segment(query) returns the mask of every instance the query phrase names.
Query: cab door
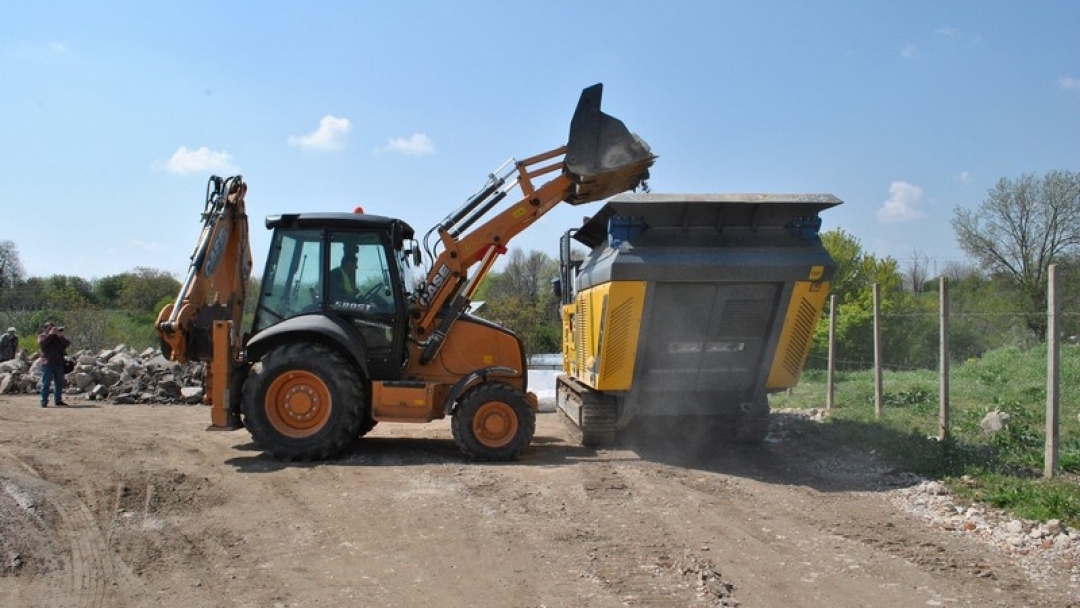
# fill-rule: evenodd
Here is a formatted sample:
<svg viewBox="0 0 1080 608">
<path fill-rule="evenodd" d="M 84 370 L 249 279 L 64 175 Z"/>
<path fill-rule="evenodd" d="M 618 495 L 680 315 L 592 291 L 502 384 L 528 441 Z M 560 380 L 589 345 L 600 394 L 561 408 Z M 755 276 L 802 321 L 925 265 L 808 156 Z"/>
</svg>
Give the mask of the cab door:
<svg viewBox="0 0 1080 608">
<path fill-rule="evenodd" d="M 369 371 L 373 380 L 397 379 L 406 363 L 407 313 L 406 291 L 400 287 L 403 283 L 396 257 L 387 233 L 383 231 L 357 232 L 335 231 L 327 234 L 325 264 L 326 274 L 322 283 L 321 297 L 327 313 L 346 319 L 357 331 L 367 352 Z"/>
</svg>

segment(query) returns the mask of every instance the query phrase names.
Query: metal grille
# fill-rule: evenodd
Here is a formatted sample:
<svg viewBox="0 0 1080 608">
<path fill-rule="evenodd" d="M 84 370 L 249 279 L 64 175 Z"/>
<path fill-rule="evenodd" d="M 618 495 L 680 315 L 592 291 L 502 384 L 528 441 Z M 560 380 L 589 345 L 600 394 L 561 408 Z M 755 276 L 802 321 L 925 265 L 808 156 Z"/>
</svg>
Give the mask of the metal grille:
<svg viewBox="0 0 1080 608">
<path fill-rule="evenodd" d="M 770 308 L 768 302 L 759 300 L 729 300 L 724 305 L 720 322 L 719 337 L 724 338 L 740 337 L 745 336 L 760 337 L 764 335 L 768 325 Z"/>
<path fill-rule="evenodd" d="M 604 350 L 605 361 L 604 374 L 609 375 L 617 373 L 625 366 L 628 360 L 635 353 L 629 353 L 627 345 L 631 337 L 630 321 L 632 313 L 632 300 L 625 300 L 611 311 L 606 327 L 606 332 Z"/>
<path fill-rule="evenodd" d="M 588 359 L 587 345 L 588 341 L 588 316 L 587 297 L 579 297 L 577 300 L 575 317 L 577 338 L 576 343 L 576 347 L 577 369 L 579 374 L 586 370 L 586 362 Z"/>
<path fill-rule="evenodd" d="M 805 298 L 800 298 L 797 311 L 792 326 L 791 338 L 789 343 L 789 347 L 784 354 L 782 363 L 786 371 L 795 379 L 799 376 L 802 368 L 802 364 L 814 334 L 816 317 L 816 307 Z"/>
</svg>

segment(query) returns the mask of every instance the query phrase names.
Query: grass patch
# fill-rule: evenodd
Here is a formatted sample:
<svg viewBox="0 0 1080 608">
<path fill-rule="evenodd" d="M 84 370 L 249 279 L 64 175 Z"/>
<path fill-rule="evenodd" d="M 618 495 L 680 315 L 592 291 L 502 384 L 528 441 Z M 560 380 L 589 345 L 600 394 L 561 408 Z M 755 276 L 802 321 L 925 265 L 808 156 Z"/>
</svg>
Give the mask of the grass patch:
<svg viewBox="0 0 1080 608">
<path fill-rule="evenodd" d="M 969 500 L 985 503 L 1011 512 L 1021 518 L 1039 520 L 1059 519 L 1067 525 L 1077 526 L 1075 514 L 1080 512 L 1080 490 L 1075 481 L 1059 478 L 1049 480 L 1020 478 L 999 473 L 987 471 L 979 475 L 974 484 L 954 484 L 954 489 L 958 495 Z"/>
<path fill-rule="evenodd" d="M 1080 425 L 1077 415 L 1080 403 L 1080 348 L 1070 347 L 1061 350 L 1061 387 L 1058 465 L 1061 475 L 1049 480 L 1042 479 L 1046 428 L 1046 347 L 1026 349 L 1007 347 L 952 366 L 949 385 L 950 417 L 949 440 L 937 441 L 940 403 L 938 371 L 919 370 L 884 373 L 881 419 L 875 415 L 873 370 L 836 372 L 835 407 L 822 429 L 830 440 L 859 445 L 884 455 L 906 470 L 944 481 L 958 496 L 1008 510 L 1018 517 L 1038 520 L 1057 519 L 1070 526 L 1080 527 Z M 770 400 L 773 408 L 821 408 L 825 405 L 826 373 L 820 370 L 808 370 L 792 394 L 774 394 Z M 991 411 L 1001 411 L 1009 416 L 1003 430 L 987 434 L 979 425 Z M 960 478 L 975 480 L 965 484 Z"/>
</svg>

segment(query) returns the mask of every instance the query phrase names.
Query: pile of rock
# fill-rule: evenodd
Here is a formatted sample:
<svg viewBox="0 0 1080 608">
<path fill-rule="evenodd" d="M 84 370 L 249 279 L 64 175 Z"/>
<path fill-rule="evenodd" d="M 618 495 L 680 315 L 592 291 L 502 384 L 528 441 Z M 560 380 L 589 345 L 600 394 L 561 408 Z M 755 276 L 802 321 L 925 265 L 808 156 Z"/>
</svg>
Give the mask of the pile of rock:
<svg viewBox="0 0 1080 608">
<path fill-rule="evenodd" d="M 1032 579 L 1046 581 L 1049 571 L 1067 569 L 1073 586 L 1080 586 L 1080 530 L 1064 526 L 1059 520 L 1039 521 L 1017 519 L 1003 511 L 980 504 L 964 504 L 941 481 L 927 480 L 913 486 L 889 492 L 889 498 L 896 507 L 920 517 L 944 530 L 961 535 L 991 546 L 1006 554 L 1023 568 Z M 976 484 L 976 480 L 966 476 L 960 480 L 968 484 Z"/>
<path fill-rule="evenodd" d="M 65 393 L 77 399 L 81 397 L 91 401 L 106 401 L 118 404 L 148 403 L 185 404 L 200 404 L 203 399 L 202 365 L 198 363 L 181 364 L 165 359 L 159 349 L 150 348 L 138 352 L 123 344 L 99 352 L 79 351 L 70 357 L 75 361 L 75 369 L 65 377 Z M 40 391 L 42 359 L 35 353 L 32 357 L 24 351 L 18 354 L 15 359 L 0 363 L 0 393 L 36 393 Z"/>
</svg>

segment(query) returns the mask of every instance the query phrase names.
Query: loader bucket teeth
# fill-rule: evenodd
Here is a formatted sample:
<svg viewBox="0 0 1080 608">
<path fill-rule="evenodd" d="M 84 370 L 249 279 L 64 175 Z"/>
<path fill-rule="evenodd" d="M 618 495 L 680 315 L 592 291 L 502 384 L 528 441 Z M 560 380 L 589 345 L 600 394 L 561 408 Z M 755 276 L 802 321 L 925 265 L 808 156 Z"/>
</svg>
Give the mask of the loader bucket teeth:
<svg viewBox="0 0 1080 608">
<path fill-rule="evenodd" d="M 565 200 L 572 204 L 580 204 L 604 199 L 627 190 L 636 189 L 648 176 L 648 170 L 656 158 L 643 140 L 628 130 L 622 121 L 600 111 L 603 84 L 597 84 L 583 90 L 572 120 L 564 163 L 565 169 L 575 183 L 575 188 Z"/>
</svg>

